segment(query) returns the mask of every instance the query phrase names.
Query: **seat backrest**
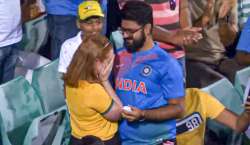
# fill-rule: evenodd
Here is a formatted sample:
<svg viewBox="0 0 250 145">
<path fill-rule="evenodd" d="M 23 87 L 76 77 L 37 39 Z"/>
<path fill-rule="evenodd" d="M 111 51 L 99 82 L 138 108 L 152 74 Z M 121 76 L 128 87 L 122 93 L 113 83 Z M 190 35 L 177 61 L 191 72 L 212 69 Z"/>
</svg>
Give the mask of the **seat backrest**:
<svg viewBox="0 0 250 145">
<path fill-rule="evenodd" d="M 62 74 L 57 71 L 58 65 L 58 59 L 54 61 L 33 71 L 32 81 L 32 85 L 41 98 L 41 99 L 43 103 L 44 109 L 46 113 L 50 112 L 64 105 L 65 105 L 64 89 L 63 85 Z"/>
<path fill-rule="evenodd" d="M 24 27 L 24 35 L 22 40 L 20 44 L 21 44 L 21 48 L 24 48 L 25 51 L 34 52 L 38 52 L 41 47 L 44 46 L 47 41 L 48 37 L 47 19 L 47 15 L 45 14 L 44 14 L 35 19 L 31 20 L 27 22 L 25 22 Z"/>
<path fill-rule="evenodd" d="M 39 98 L 35 91 L 24 77 L 20 76 L 0 86 L 0 116 L 1 114 L 3 120 L 3 124 L 2 124 L 6 130 L 7 134 L 8 132 L 8 137 L 13 145 L 20 145 L 32 120 L 38 116 L 39 116 L 44 113 L 43 112 L 42 106 Z"/>
<path fill-rule="evenodd" d="M 225 78 L 224 78 L 210 85 L 205 88 L 202 89 L 202 90 L 207 92 L 214 96 L 224 105 L 229 109 L 234 112 L 238 114 L 240 114 L 243 110 L 242 106 L 241 108 L 242 102 L 241 97 L 237 90 L 234 87 L 230 82 L 230 81 Z"/>
<path fill-rule="evenodd" d="M 29 128 L 25 138 L 24 141 L 23 145 L 32 145 L 37 144 L 35 145 L 49 144 L 51 145 L 56 136 L 57 132 L 60 131 L 59 127 L 62 126 L 66 126 L 63 124 L 63 120 L 65 120 L 65 115 L 67 111 L 67 109 L 66 105 L 52 112 L 38 117 L 34 119 L 32 123 Z"/>
<path fill-rule="evenodd" d="M 224 78 L 202 89 L 204 91 L 205 91 L 214 96 L 227 108 L 237 114 L 241 114 L 243 111 L 242 102 L 241 97 L 238 92 L 230 82 L 230 81 L 225 78 Z M 230 136 L 232 135 L 232 130 L 227 127 L 216 122 L 211 120 L 208 120 L 208 128 L 212 130 L 219 136 L 223 134 L 225 136 L 226 134 Z"/>
<path fill-rule="evenodd" d="M 247 83 L 250 77 L 250 67 L 249 67 L 242 69 L 236 72 L 234 85 L 237 90 L 242 97 L 244 96 L 244 91 L 247 85 Z"/>
<path fill-rule="evenodd" d="M 50 62 L 51 62 L 50 60 L 36 53 L 24 51 L 18 51 L 18 60 L 16 65 L 20 67 L 23 67 L 29 69 L 34 69 L 40 67 L 49 63 Z"/>
</svg>

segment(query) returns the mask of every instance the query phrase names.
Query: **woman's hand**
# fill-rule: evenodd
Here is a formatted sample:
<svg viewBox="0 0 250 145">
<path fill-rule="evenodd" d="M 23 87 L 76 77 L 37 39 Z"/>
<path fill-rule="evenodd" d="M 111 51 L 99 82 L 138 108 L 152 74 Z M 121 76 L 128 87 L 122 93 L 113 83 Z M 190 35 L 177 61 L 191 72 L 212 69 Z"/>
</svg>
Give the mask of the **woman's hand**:
<svg viewBox="0 0 250 145">
<path fill-rule="evenodd" d="M 102 67 L 99 72 L 98 74 L 98 78 L 100 82 L 103 82 L 108 80 L 113 67 L 114 60 L 115 56 L 112 51 L 112 54 L 103 62 L 101 62 Z"/>
</svg>

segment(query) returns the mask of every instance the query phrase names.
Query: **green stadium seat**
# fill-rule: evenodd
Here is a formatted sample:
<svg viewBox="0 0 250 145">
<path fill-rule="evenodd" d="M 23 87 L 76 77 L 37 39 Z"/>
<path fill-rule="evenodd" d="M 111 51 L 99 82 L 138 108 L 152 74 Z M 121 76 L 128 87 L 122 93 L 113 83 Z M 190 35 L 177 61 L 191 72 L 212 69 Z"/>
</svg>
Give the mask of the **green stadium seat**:
<svg viewBox="0 0 250 145">
<path fill-rule="evenodd" d="M 250 76 L 250 67 L 249 67 L 242 69 L 236 72 L 234 85 L 237 90 L 242 97 L 242 99 L 243 101 L 244 91 L 247 85 L 248 80 Z"/>
<path fill-rule="evenodd" d="M 214 96 L 227 108 L 233 112 L 237 114 L 241 114 L 242 113 L 244 109 L 242 106 L 242 102 L 241 97 L 238 92 L 231 83 L 230 81 L 225 78 L 224 78 L 202 89 L 204 91 L 205 91 Z M 209 129 L 216 133 L 216 135 L 222 137 L 220 138 L 225 138 L 229 139 L 227 141 L 228 144 L 232 144 L 234 142 L 238 139 L 240 139 L 240 137 L 234 132 L 229 128 L 219 123 L 212 120 L 208 120 L 207 125 L 208 129 Z M 211 108 L 212 110 L 212 105 Z"/>
<path fill-rule="evenodd" d="M 45 14 L 41 16 L 38 16 L 40 17 L 34 19 L 27 22 L 23 25 L 24 29 L 23 34 L 24 32 L 23 38 L 20 44 L 20 46 L 22 49 L 23 47 L 25 51 L 34 52 L 38 52 L 41 47 L 45 45 L 48 39 L 48 35 L 47 20 L 47 15 Z"/>
<path fill-rule="evenodd" d="M 0 134 L 1 132 L 0 137 L 1 135 L 0 141 L 0 145 L 11 145 L 11 144 L 7 135 L 6 130 L 3 124 L 3 120 L 1 116 L 0 117 Z"/>
<path fill-rule="evenodd" d="M 123 47 L 124 46 L 124 42 L 123 37 L 121 33 L 122 32 L 116 31 L 115 31 L 111 33 L 110 39 L 114 47 L 114 48 L 118 49 Z"/>
<path fill-rule="evenodd" d="M 24 51 L 19 51 L 17 52 L 18 58 L 16 66 L 19 66 L 24 67 L 29 69 L 33 69 L 38 68 L 44 65 L 49 63 L 50 62 L 52 61 L 50 60 L 49 59 L 42 56 L 36 53 Z"/>
<path fill-rule="evenodd" d="M 11 144 L 12 145 L 19 145 L 22 143 L 28 128 L 32 120 L 37 117 L 43 114 L 43 109 L 40 101 L 38 96 L 35 91 L 29 83 L 24 77 L 20 76 L 12 80 L 1 85 L 0 86 L 0 115 L 2 118 L 2 124 L 1 124 L 4 128 L 6 130 L 7 136 Z"/>
<path fill-rule="evenodd" d="M 65 122 L 67 109 L 66 105 L 62 107 L 52 112 L 38 117 L 34 119 L 32 123 L 29 128 L 25 138 L 24 141 L 23 145 L 46 144 L 53 145 L 53 142 L 55 142 L 55 140 L 58 140 L 58 134 L 59 134 L 65 130 L 66 126 Z"/>
<path fill-rule="evenodd" d="M 41 98 L 45 112 L 48 113 L 65 105 L 64 89 L 63 85 L 62 74 L 57 71 L 58 65 L 58 59 L 54 61 L 33 71 L 32 82 L 31 84 L 34 88 Z"/>
<path fill-rule="evenodd" d="M 30 52 L 24 51 L 18 51 L 18 56 L 17 63 L 16 63 L 14 76 L 16 77 L 21 75 L 22 76 L 23 76 L 31 83 L 32 80 L 33 70 L 51 62 L 50 60 L 38 54 Z"/>
</svg>

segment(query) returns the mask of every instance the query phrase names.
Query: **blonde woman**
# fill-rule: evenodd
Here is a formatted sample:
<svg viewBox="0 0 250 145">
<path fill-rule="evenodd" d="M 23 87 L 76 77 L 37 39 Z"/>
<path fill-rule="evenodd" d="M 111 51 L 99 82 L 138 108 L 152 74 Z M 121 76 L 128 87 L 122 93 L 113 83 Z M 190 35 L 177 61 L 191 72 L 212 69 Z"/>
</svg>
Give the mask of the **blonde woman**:
<svg viewBox="0 0 250 145">
<path fill-rule="evenodd" d="M 72 130 L 72 134 L 70 144 L 73 145 L 77 145 L 81 143 L 81 138 L 90 135 L 95 136 L 99 138 L 107 145 L 119 145 L 119 138 L 116 134 L 118 126 L 117 122 L 120 118 L 121 114 L 121 108 L 122 104 L 116 95 L 108 80 L 108 77 L 111 71 L 113 64 L 114 56 L 113 52 L 113 48 L 111 44 L 106 37 L 98 34 L 97 35 L 90 36 L 84 38 L 82 43 L 74 55 L 70 65 L 67 72 L 64 76 L 64 80 L 66 85 L 66 99 L 70 114 L 70 122 Z"/>
</svg>

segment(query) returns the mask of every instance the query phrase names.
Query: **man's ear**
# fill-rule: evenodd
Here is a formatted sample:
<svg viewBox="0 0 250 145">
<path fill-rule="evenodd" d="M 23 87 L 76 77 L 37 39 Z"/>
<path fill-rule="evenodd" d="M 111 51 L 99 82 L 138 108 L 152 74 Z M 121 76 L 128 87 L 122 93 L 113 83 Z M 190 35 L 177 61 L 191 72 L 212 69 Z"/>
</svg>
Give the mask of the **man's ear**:
<svg viewBox="0 0 250 145">
<path fill-rule="evenodd" d="M 145 30 L 146 35 L 151 35 L 152 29 L 152 25 L 150 24 L 146 24 L 144 28 Z"/>
</svg>

